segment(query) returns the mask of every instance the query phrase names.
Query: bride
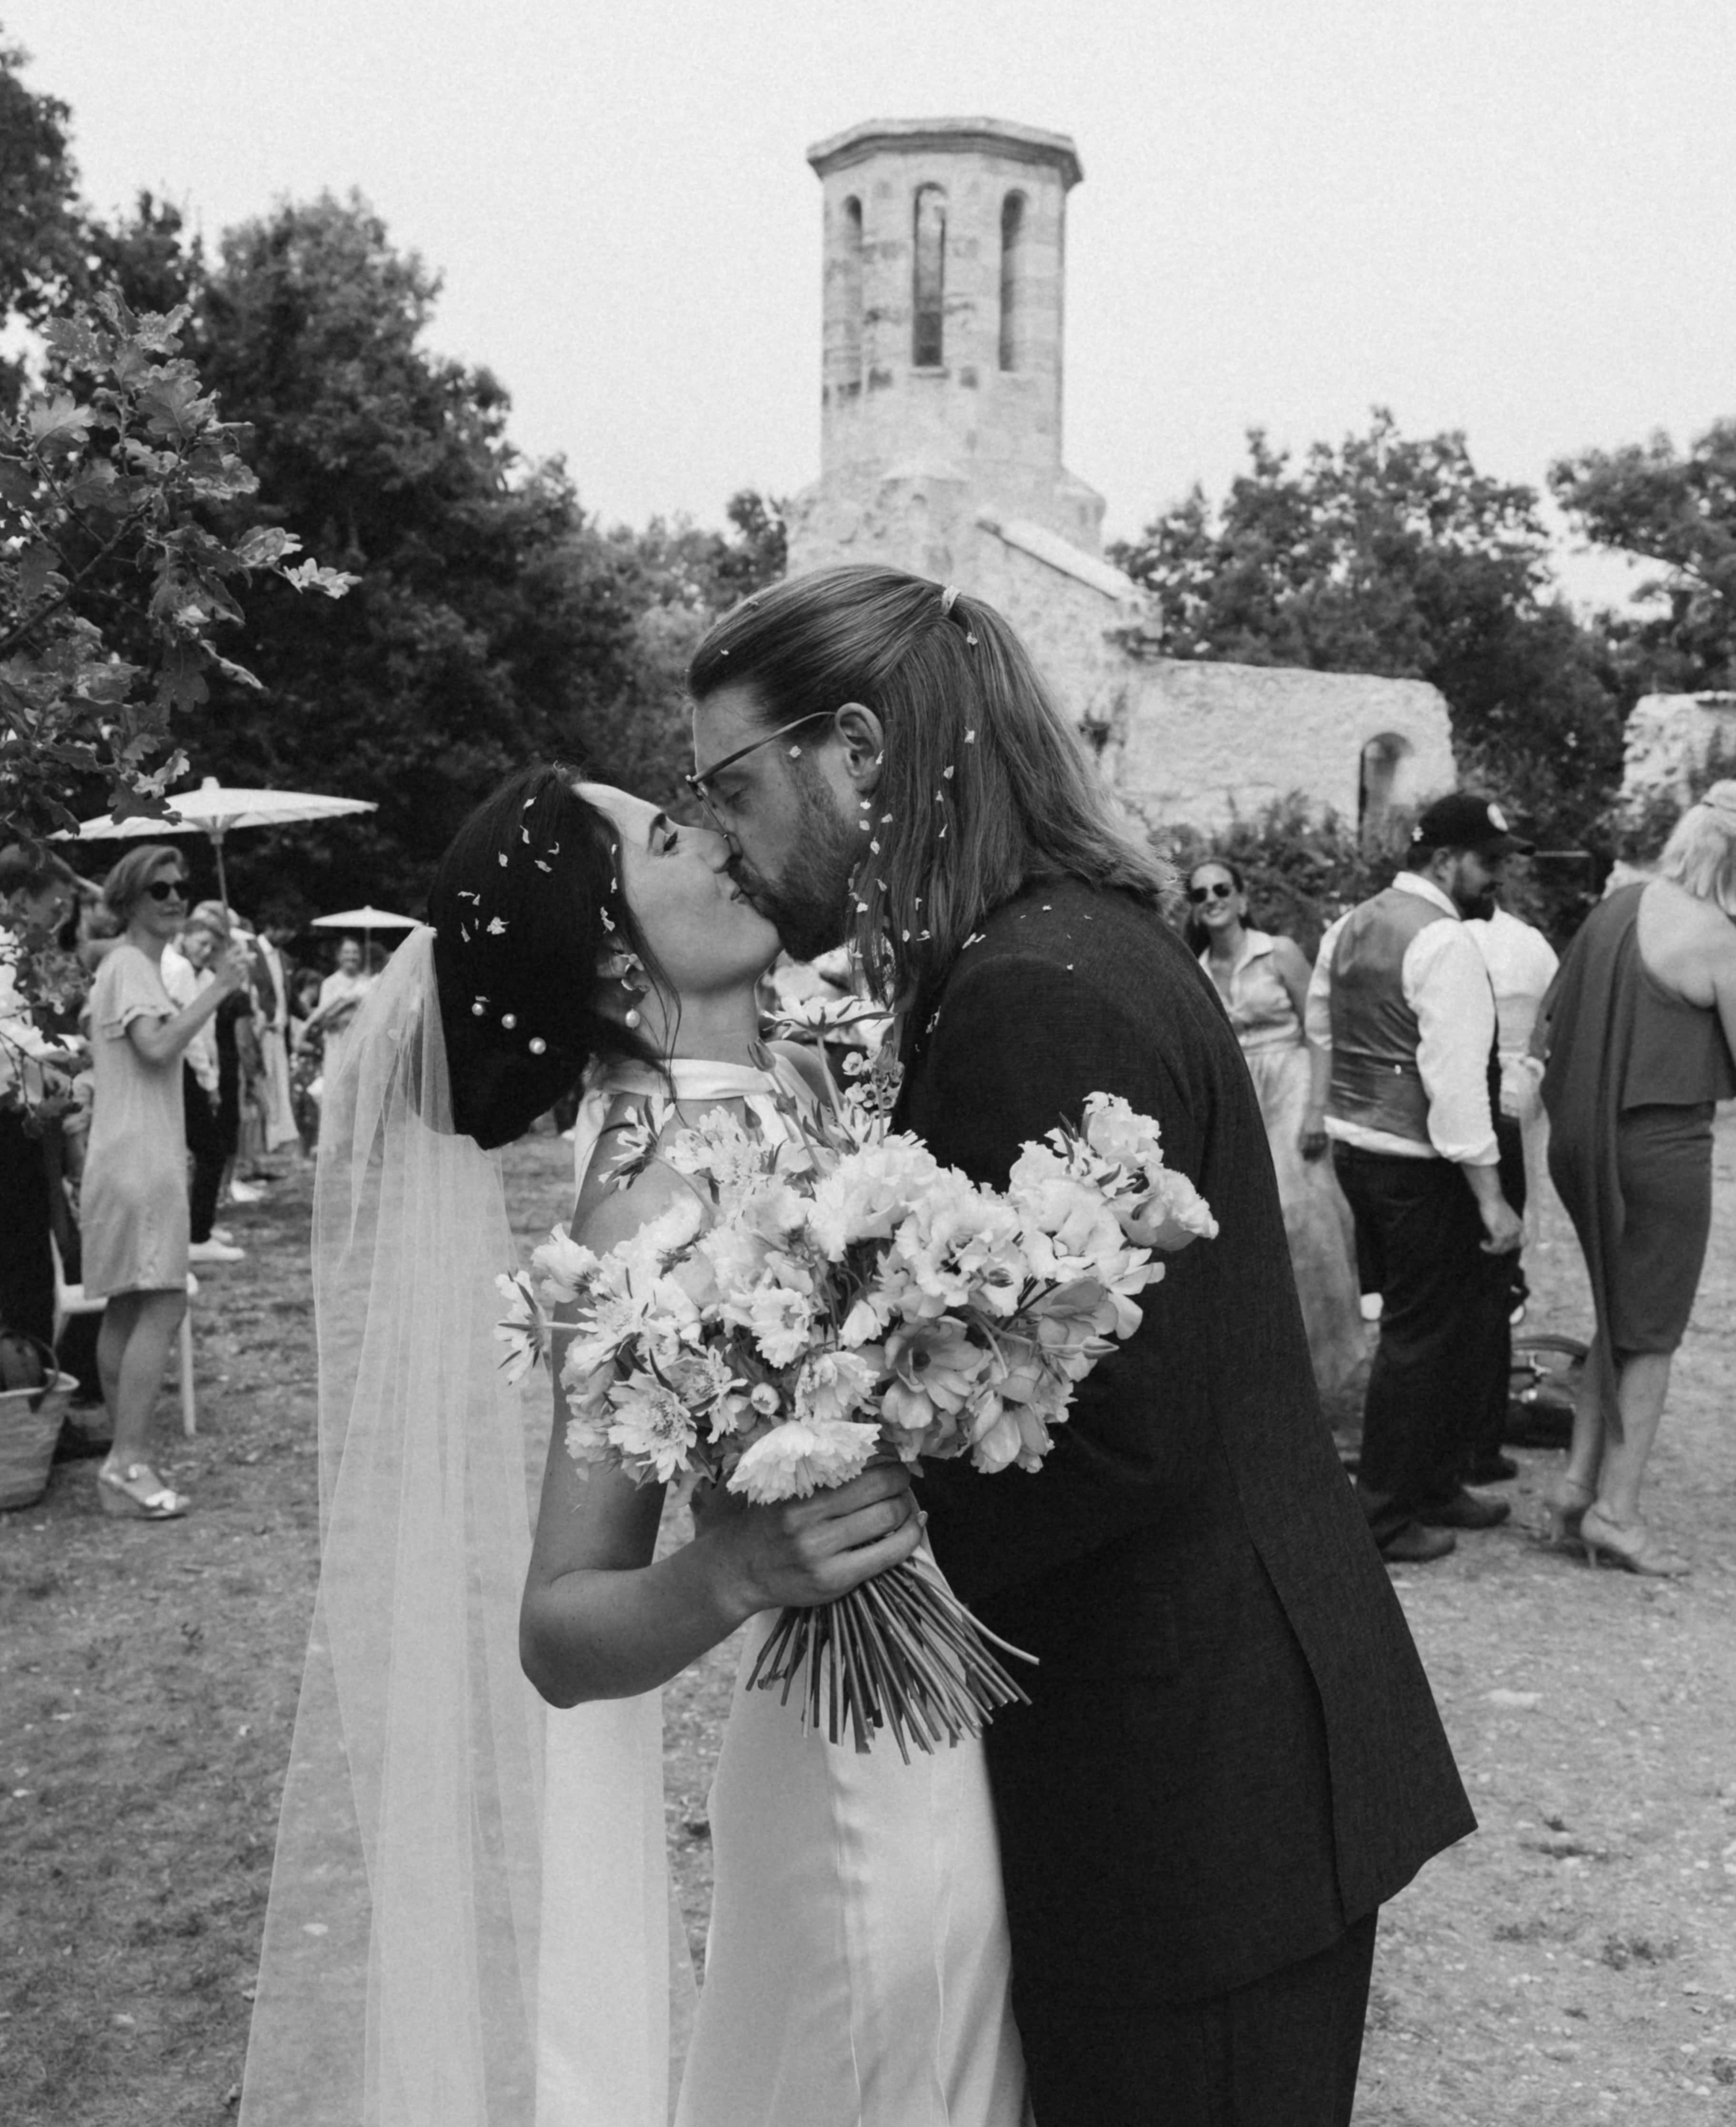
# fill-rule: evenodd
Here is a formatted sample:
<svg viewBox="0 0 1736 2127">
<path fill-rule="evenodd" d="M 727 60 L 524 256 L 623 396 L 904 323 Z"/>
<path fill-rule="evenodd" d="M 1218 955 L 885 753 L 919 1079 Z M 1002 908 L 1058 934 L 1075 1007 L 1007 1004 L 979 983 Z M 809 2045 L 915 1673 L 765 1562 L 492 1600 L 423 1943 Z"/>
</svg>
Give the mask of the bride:
<svg viewBox="0 0 1736 2127">
<path fill-rule="evenodd" d="M 690 1185 L 643 1149 L 650 1102 L 673 1100 L 669 1131 L 722 1107 L 775 1135 L 827 1092 L 807 1054 L 760 1041 L 754 992 L 778 939 L 727 878 L 726 843 L 622 793 L 537 767 L 480 805 L 442 861 L 425 929 L 403 947 L 360 1012 L 322 1128 L 314 1253 L 319 1329 L 322 1571 L 284 1803 L 241 2109 L 244 2127 L 1018 2127 L 1025 2116 L 994 1826 L 980 1746 L 904 1762 L 885 1742 L 864 1756 L 802 1730 L 795 1708 L 740 1681 L 779 1608 L 826 1600 L 911 1554 L 920 1523 L 902 1469 L 874 1466 L 845 1487 L 775 1507 L 697 1502 L 693 1537 L 657 1555 L 663 1491 L 570 1462 L 558 1400 L 531 1540 L 522 1408 L 499 1374 L 494 1275 L 514 1259 L 495 1154 L 578 1082 L 576 1239 L 600 1252 L 632 1234 Z M 746 1624 L 745 1648 L 711 1798 L 716 1885 L 698 2011 L 664 1854 L 660 1684 Z"/>
</svg>

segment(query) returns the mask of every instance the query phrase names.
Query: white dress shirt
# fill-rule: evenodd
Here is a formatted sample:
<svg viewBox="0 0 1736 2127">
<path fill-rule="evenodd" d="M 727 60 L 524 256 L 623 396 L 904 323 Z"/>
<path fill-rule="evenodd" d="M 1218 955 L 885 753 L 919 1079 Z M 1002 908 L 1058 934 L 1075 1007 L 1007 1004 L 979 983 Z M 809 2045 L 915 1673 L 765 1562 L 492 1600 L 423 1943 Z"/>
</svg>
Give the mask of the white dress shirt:
<svg viewBox="0 0 1736 2127">
<path fill-rule="evenodd" d="M 1327 1116 L 1327 1135 L 1369 1151 L 1407 1158 L 1440 1157 L 1469 1166 L 1494 1166 L 1498 1158 L 1488 1097 L 1488 1068 L 1497 1025 L 1494 995 L 1483 959 L 1450 897 L 1421 874 L 1399 873 L 1393 886 L 1431 902 L 1454 920 L 1427 924 L 1407 945 L 1400 966 L 1403 1000 L 1417 1016 L 1419 1029 L 1417 1064 L 1429 1104 L 1428 1128 L 1431 1148 L 1390 1133 Z M 1308 1041 L 1331 1052 L 1331 964 L 1346 916 L 1333 922 L 1322 939 L 1307 997 L 1306 1030 Z"/>
</svg>

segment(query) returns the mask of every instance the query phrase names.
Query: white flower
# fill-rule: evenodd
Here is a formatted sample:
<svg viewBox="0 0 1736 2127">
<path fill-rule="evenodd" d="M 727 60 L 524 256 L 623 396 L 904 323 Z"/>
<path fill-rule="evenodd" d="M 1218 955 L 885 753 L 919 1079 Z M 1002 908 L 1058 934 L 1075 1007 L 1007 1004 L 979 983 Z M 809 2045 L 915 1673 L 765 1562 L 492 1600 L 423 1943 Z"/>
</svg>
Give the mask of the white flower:
<svg viewBox="0 0 1736 2127">
<path fill-rule="evenodd" d="M 901 1135 L 848 1154 L 816 1187 L 809 1223 L 826 1257 L 836 1262 L 854 1243 L 889 1237 L 911 1207 L 931 1189 L 942 1171 L 929 1153 L 912 1138 Z"/>
<path fill-rule="evenodd" d="M 613 1413 L 606 1428 L 610 1444 L 620 1452 L 625 1463 L 640 1465 L 638 1474 L 666 1482 L 687 1464 L 688 1453 L 697 1444 L 697 1430 L 692 1415 L 680 1396 L 646 1372 L 637 1371 L 609 1386 L 607 1397 Z"/>
<path fill-rule="evenodd" d="M 1140 1247 L 1173 1252 L 1188 1245 L 1194 1238 L 1214 1239 L 1219 1228 L 1209 1205 L 1189 1177 L 1177 1170 L 1163 1168 L 1155 1176 L 1153 1189 L 1135 1206 L 1121 1208 L 1120 1222 L 1125 1235 Z"/>
<path fill-rule="evenodd" d="M 506 1306 L 506 1315 L 496 1326 L 494 1337 L 505 1348 L 498 1362 L 509 1386 L 516 1384 L 546 1357 L 547 1347 L 546 1326 L 522 1274 L 499 1274 L 494 1281 Z"/>
<path fill-rule="evenodd" d="M 797 1416 L 805 1419 L 835 1419 L 845 1418 L 867 1401 L 877 1379 L 877 1368 L 859 1353 L 844 1350 L 830 1350 L 812 1353 L 803 1364 L 794 1390 Z"/>
<path fill-rule="evenodd" d="M 1160 1129 L 1156 1120 L 1134 1112 L 1125 1098 L 1097 1092 L 1088 1097 L 1084 1104 L 1081 1135 L 1090 1149 L 1104 1159 L 1133 1172 L 1153 1173 L 1162 1163 Z"/>
<path fill-rule="evenodd" d="M 722 1310 L 724 1319 L 749 1330 L 767 1363 L 776 1368 L 795 1363 L 812 1339 L 813 1305 L 810 1296 L 784 1284 L 764 1284 L 745 1295 L 726 1300 Z"/>
<path fill-rule="evenodd" d="M 575 1300 L 599 1267 L 599 1258 L 592 1251 L 573 1241 L 568 1227 L 558 1226 L 552 1229 L 546 1241 L 532 1252 L 532 1267 L 542 1272 L 541 1296 L 548 1305 L 567 1304 Z"/>
<path fill-rule="evenodd" d="M 859 1474 L 874 1453 L 878 1438 L 877 1426 L 842 1419 L 815 1418 L 792 1420 L 773 1429 L 748 1447 L 728 1481 L 729 1487 L 757 1504 L 808 1496 L 817 1489 L 832 1489 Z"/>
<path fill-rule="evenodd" d="M 769 1382 L 761 1381 L 749 1393 L 749 1401 L 753 1409 L 762 1417 L 775 1417 L 781 1409 L 782 1399 L 777 1387 Z"/>
</svg>

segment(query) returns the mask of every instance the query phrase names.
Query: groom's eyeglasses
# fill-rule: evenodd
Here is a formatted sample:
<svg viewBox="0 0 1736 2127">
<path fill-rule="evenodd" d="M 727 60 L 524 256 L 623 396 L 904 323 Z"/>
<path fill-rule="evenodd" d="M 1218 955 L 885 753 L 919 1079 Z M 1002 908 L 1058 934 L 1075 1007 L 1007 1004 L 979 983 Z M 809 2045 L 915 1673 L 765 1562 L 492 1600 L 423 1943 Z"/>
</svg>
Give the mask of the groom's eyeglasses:
<svg viewBox="0 0 1736 2127">
<path fill-rule="evenodd" d="M 1196 906 L 1219 899 L 1228 900 L 1237 889 L 1229 883 L 1218 882 L 1206 885 L 1188 888 L 1187 897 L 1190 902 Z"/>
<path fill-rule="evenodd" d="M 712 828 L 730 838 L 733 831 L 719 815 L 710 786 L 716 778 L 754 751 L 817 720 L 831 717 L 833 711 L 812 712 L 764 735 L 702 770 L 685 774 L 682 779 Z"/>
</svg>

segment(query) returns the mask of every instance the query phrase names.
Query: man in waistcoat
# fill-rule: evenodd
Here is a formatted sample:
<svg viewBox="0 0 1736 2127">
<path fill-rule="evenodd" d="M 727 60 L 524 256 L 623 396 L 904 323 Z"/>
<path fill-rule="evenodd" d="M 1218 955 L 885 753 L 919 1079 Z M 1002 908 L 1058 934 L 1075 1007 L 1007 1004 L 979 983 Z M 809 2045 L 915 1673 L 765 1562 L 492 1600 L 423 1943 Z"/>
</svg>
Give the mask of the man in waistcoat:
<svg viewBox="0 0 1736 2127">
<path fill-rule="evenodd" d="M 1507 1517 L 1508 1506 L 1467 1491 L 1461 1480 L 1502 1364 L 1507 1256 L 1519 1246 L 1522 1225 L 1501 1191 L 1491 1090 L 1497 1011 L 1488 971 L 1464 920 L 1491 915 L 1507 855 L 1527 849 L 1488 798 L 1457 792 L 1431 803 L 1416 822 L 1405 868 L 1389 887 L 1332 924 L 1324 936 L 1308 997 L 1307 1035 L 1322 1054 L 1316 1073 L 1336 1173 L 1360 1224 L 1367 1225 L 1383 1262 L 1384 1314 L 1365 1398 L 1358 1495 L 1382 1556 L 1392 1562 L 1426 1562 L 1452 1551 L 1455 1529 L 1490 1528 Z"/>
</svg>

